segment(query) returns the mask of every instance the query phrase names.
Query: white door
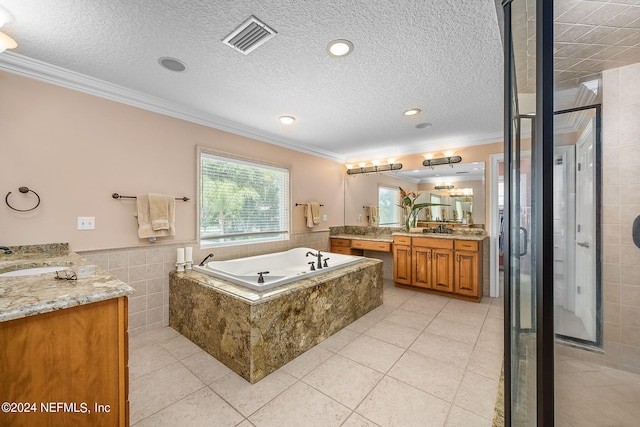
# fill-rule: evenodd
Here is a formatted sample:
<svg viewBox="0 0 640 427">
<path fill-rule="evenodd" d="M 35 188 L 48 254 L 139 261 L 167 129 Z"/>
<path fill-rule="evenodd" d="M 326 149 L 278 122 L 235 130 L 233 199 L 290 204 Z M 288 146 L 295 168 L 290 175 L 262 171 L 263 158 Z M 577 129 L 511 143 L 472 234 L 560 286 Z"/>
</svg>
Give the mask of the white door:
<svg viewBox="0 0 640 427">
<path fill-rule="evenodd" d="M 595 232 L 596 228 L 595 219 L 595 146 L 594 142 L 595 136 L 593 117 L 579 139 L 577 145 L 576 198 L 575 267 L 575 313 L 582 321 L 589 340 L 596 341 L 596 279 Z"/>
</svg>

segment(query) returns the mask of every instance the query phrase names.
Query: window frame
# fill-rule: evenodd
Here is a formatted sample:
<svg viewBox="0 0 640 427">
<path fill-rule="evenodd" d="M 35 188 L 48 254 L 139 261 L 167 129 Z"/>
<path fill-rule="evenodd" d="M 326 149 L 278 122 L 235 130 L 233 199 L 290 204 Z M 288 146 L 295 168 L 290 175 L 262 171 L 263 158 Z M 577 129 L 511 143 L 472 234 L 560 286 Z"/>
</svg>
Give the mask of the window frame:
<svg viewBox="0 0 640 427">
<path fill-rule="evenodd" d="M 285 242 L 291 240 L 292 228 L 291 201 L 292 199 L 292 186 L 291 167 L 288 165 L 270 162 L 255 158 L 213 149 L 201 146 L 197 146 L 196 155 L 196 174 L 197 194 L 196 227 L 197 239 L 200 248 L 207 248 L 248 245 L 267 243 Z M 215 156 L 223 160 L 228 158 L 230 163 L 247 163 L 251 166 L 283 169 L 287 174 L 287 199 L 283 209 L 285 209 L 287 230 L 283 230 L 283 233 L 279 233 L 279 237 L 271 237 L 257 238 L 249 240 L 227 241 L 213 241 L 202 238 L 201 230 L 202 206 L 202 161 L 203 155 Z"/>
</svg>

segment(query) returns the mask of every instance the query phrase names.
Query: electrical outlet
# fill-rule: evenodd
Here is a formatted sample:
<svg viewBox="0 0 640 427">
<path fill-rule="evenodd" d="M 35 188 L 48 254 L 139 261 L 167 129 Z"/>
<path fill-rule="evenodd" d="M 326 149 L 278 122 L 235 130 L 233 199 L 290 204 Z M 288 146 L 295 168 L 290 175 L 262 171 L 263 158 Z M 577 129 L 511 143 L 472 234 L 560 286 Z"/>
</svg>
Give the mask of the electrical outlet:
<svg viewBox="0 0 640 427">
<path fill-rule="evenodd" d="M 77 222 L 77 229 L 80 230 L 91 230 L 95 229 L 95 217 L 78 217 Z"/>
<path fill-rule="evenodd" d="M 322 220 L 325 222 L 329 219 L 328 218 L 327 214 L 323 214 Z"/>
</svg>

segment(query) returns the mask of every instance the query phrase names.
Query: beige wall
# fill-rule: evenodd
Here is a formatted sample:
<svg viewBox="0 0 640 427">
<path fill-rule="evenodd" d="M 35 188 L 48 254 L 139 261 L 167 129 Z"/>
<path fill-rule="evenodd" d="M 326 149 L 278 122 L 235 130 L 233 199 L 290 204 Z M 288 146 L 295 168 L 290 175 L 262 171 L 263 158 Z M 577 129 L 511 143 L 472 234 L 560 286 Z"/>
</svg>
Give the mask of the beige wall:
<svg viewBox="0 0 640 427">
<path fill-rule="evenodd" d="M 196 238 L 196 145 L 248 156 L 291 167 L 291 172 L 293 233 L 305 233 L 310 231 L 306 226 L 302 207 L 293 206 L 297 202 L 317 201 L 325 205 L 322 212 L 329 220 L 315 227 L 316 231 L 343 224 L 343 183 L 344 167 L 341 163 L 291 150 L 52 85 L 6 73 L 0 73 L 0 191 L 13 193 L 10 199 L 16 207 L 27 208 L 32 201 L 18 192 L 18 187 L 26 186 L 36 191 L 42 199 L 40 207 L 30 213 L 18 213 L 3 205 L 0 209 L 0 245 L 16 245 L 55 242 L 68 242 L 74 251 L 105 249 L 149 245 L 148 241 L 138 239 L 133 200 L 113 200 L 111 193 L 133 195 L 154 192 L 191 197 L 189 202 L 176 202 L 176 237 L 162 239 L 162 243 L 193 242 Z M 95 216 L 96 229 L 91 231 L 76 230 L 78 216 Z"/>
</svg>

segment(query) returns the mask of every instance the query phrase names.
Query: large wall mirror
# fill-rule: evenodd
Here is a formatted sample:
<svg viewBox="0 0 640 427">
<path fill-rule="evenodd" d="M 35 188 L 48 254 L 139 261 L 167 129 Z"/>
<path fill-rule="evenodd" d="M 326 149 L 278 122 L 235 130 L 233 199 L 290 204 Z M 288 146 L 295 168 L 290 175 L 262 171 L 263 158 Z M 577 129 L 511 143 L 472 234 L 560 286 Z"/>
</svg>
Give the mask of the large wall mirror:
<svg viewBox="0 0 640 427">
<path fill-rule="evenodd" d="M 394 212 L 388 200 L 399 200 L 399 196 L 392 193 L 400 187 L 407 191 L 413 191 L 421 193 L 416 202 L 442 203 L 450 206 L 436 207 L 421 210 L 418 220 L 422 222 L 444 220 L 451 222 L 484 225 L 486 221 L 485 214 L 486 201 L 485 186 L 485 162 L 472 162 L 456 164 L 452 166 L 446 165 L 434 166 L 433 169 L 424 167 L 418 169 L 362 175 L 349 176 L 345 177 L 345 225 L 394 226 L 401 226 L 402 214 L 399 208 Z M 377 214 L 371 215 L 371 207 L 377 208 Z"/>
</svg>

